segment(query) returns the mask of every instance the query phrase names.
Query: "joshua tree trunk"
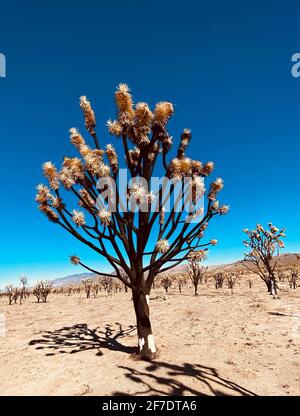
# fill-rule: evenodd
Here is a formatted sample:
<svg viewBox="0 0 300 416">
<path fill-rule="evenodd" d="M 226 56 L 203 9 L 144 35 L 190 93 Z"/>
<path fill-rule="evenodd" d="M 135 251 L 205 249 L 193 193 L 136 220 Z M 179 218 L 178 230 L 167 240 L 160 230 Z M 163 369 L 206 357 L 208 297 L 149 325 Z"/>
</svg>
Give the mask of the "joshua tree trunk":
<svg viewBox="0 0 300 416">
<path fill-rule="evenodd" d="M 149 294 L 146 294 L 142 289 L 138 289 L 133 292 L 133 300 L 137 323 L 138 343 L 138 355 L 143 359 L 151 360 L 157 356 L 157 350 L 155 345 L 151 327 L 149 307 Z"/>
<path fill-rule="evenodd" d="M 276 282 L 274 276 L 270 276 L 268 280 L 266 280 L 266 284 L 268 289 L 269 295 L 270 293 L 273 297 L 277 295 L 277 287 Z"/>
<path fill-rule="evenodd" d="M 198 294 L 198 284 L 194 284 L 194 295 L 197 296 Z"/>
</svg>

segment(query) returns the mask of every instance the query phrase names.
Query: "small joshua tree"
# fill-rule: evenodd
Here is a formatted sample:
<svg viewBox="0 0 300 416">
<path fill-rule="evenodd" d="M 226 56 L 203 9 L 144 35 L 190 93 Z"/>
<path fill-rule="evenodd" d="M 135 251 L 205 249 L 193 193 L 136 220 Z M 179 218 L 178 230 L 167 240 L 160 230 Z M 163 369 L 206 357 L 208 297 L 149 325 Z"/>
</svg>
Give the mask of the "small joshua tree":
<svg viewBox="0 0 300 416">
<path fill-rule="evenodd" d="M 284 269 L 280 266 L 278 264 L 277 269 L 277 274 L 279 282 L 284 282 L 285 278 L 285 274 Z"/>
<path fill-rule="evenodd" d="M 223 287 L 223 283 L 225 278 L 225 274 L 221 272 L 216 272 L 218 273 L 213 274 L 213 276 L 212 276 L 214 280 L 215 284 L 215 288 L 218 289 Z"/>
<path fill-rule="evenodd" d="M 33 295 L 37 298 L 37 302 L 40 303 L 40 301 L 41 301 L 46 304 L 48 296 L 51 292 L 52 288 L 52 283 L 53 282 L 45 280 L 47 281 L 41 281 L 37 282 L 33 290 Z"/>
<path fill-rule="evenodd" d="M 186 284 L 186 278 L 183 276 L 178 276 L 177 275 L 176 280 L 178 287 L 180 293 L 182 293 L 182 290 L 183 286 L 187 285 Z"/>
<path fill-rule="evenodd" d="M 27 289 L 26 291 L 27 282 L 27 278 L 25 276 L 21 276 L 20 278 L 21 288 L 21 298 L 25 300 L 27 295 Z"/>
<path fill-rule="evenodd" d="M 100 284 L 98 280 L 97 280 L 93 282 L 92 285 L 92 291 L 94 298 L 96 298 L 98 294 L 100 286 Z"/>
<path fill-rule="evenodd" d="M 275 297 L 277 294 L 276 271 L 277 263 L 274 259 L 274 256 L 279 254 L 279 250 L 285 246 L 282 240 L 285 236 L 284 229 L 280 229 L 276 227 L 270 222 L 267 229 L 258 224 L 254 230 L 245 229 L 244 231 L 247 235 L 248 238 L 243 242 L 246 247 L 249 247 L 250 251 L 251 252 L 245 253 L 245 259 L 244 266 L 253 273 L 259 275 L 266 285 L 269 293 Z M 250 262 L 250 266 L 246 264 Z"/>
<path fill-rule="evenodd" d="M 297 280 L 299 275 L 299 271 L 297 270 L 296 266 L 294 266 L 289 270 L 288 279 L 289 285 L 291 289 L 296 289 L 297 287 Z"/>
<path fill-rule="evenodd" d="M 5 287 L 5 293 L 8 298 L 9 302 L 9 305 L 11 305 L 13 301 L 16 303 L 20 292 L 18 288 L 15 287 L 11 284 L 10 284 Z"/>
<path fill-rule="evenodd" d="M 84 288 L 86 295 L 87 298 L 90 298 L 90 296 L 92 289 L 93 283 L 92 279 L 84 279 L 86 280 L 82 280 L 82 284 L 84 285 Z"/>
<path fill-rule="evenodd" d="M 240 277 L 238 274 L 232 273 L 228 273 L 226 276 L 227 281 L 227 285 L 230 290 L 231 288 L 231 292 L 233 295 L 233 289 L 234 287 L 237 283 Z"/>
<path fill-rule="evenodd" d="M 161 277 L 161 284 L 164 289 L 165 289 L 166 293 L 168 293 L 168 291 L 171 287 L 172 285 L 172 281 L 168 274 L 165 274 L 165 275 Z"/>
<path fill-rule="evenodd" d="M 108 277 L 109 276 L 105 276 L 101 278 L 101 285 L 103 288 L 106 296 L 108 296 L 112 291 L 112 278 Z"/>
<path fill-rule="evenodd" d="M 202 283 L 204 276 L 205 276 L 207 271 L 207 267 L 201 265 L 201 261 L 205 259 L 206 258 L 206 254 L 204 250 L 198 250 L 200 251 L 190 253 L 188 261 L 189 267 L 189 276 L 191 280 L 194 287 L 194 295 L 197 296 L 198 294 L 198 287 L 199 283 Z"/>
<path fill-rule="evenodd" d="M 91 104 L 84 95 L 80 99 L 80 106 L 83 112 L 86 127 L 94 147 L 87 143 L 82 134 L 75 128 L 70 129 L 70 139 L 81 157 L 65 157 L 60 170 L 51 162 L 46 162 L 43 166 L 43 172 L 49 182 L 50 188 L 39 184 L 36 199 L 40 209 L 50 221 L 58 225 L 97 254 L 105 258 L 113 269 L 113 274 L 107 274 L 108 277 L 118 279 L 132 290 L 133 304 L 136 316 L 138 337 L 138 353 L 141 358 L 151 359 L 158 354 L 152 333 L 149 305 L 150 293 L 155 277 L 178 265 L 188 259 L 189 253 L 210 244 L 202 242 L 205 230 L 213 216 L 227 214 L 229 206 L 219 204 L 217 197 L 223 186 L 223 179 L 217 178 L 205 189 L 204 179 L 212 173 L 214 165 L 211 161 L 203 164 L 199 161 L 190 159 L 186 154 L 192 136 L 190 130 L 184 129 L 177 147 L 172 151 L 173 139 L 167 129 L 168 122 L 175 110 L 171 102 L 159 102 L 152 112 L 147 103 L 142 102 L 135 105 L 127 84 L 120 84 L 115 93 L 117 112 L 116 120 L 107 122 L 109 133 L 121 140 L 119 156 L 111 143 L 103 146 L 96 134 L 96 119 Z M 73 263 L 100 275 L 105 275 L 82 262 L 79 257 L 73 255 Z M 159 172 L 162 178 L 153 185 L 154 172 Z M 128 175 L 126 186 L 116 183 Z M 128 278 L 126 281 L 120 272 L 120 268 L 126 272 Z M 69 197 L 63 198 L 65 192 L 69 192 Z M 123 172 L 121 163 L 125 163 Z M 79 204 L 79 210 L 73 203 Z"/>
</svg>

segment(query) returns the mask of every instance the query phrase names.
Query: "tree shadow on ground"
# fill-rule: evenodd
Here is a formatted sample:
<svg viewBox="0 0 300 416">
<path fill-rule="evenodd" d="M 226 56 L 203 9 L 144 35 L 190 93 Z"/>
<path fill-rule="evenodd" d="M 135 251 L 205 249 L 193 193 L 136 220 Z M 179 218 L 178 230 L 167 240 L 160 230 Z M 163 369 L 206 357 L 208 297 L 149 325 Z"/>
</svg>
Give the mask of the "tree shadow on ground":
<svg viewBox="0 0 300 416">
<path fill-rule="evenodd" d="M 292 314 L 288 314 L 277 312 L 268 312 L 269 315 L 276 316 L 290 317 L 294 317 L 294 315 Z"/>
<path fill-rule="evenodd" d="M 43 333 L 41 338 L 29 341 L 29 345 L 35 345 L 37 349 L 46 349 L 52 351 L 45 354 L 47 356 L 51 356 L 60 353 L 67 353 L 71 354 L 89 350 L 95 350 L 97 351 L 96 355 L 100 356 L 103 355 L 102 349 L 107 349 L 131 354 L 136 351 L 136 348 L 126 346 L 120 343 L 119 339 L 129 336 L 136 330 L 136 326 L 131 325 L 124 329 L 120 323 L 116 322 L 115 324 L 107 324 L 104 328 L 104 330 L 100 330 L 99 327 L 92 329 L 88 328 L 87 324 L 77 324 L 72 326 L 68 326 L 52 331 L 46 331 Z"/>
<path fill-rule="evenodd" d="M 191 395 L 204 396 L 213 395 L 218 396 L 229 395 L 256 396 L 255 393 L 231 381 L 220 376 L 216 369 L 197 364 L 193 364 L 185 363 L 181 365 L 155 361 L 146 367 L 145 371 L 140 371 L 134 368 L 123 366 L 119 366 L 119 368 L 125 370 L 125 377 L 141 386 L 146 387 L 129 395 L 167 395 L 176 396 Z M 167 373 L 159 376 L 156 372 L 160 369 L 164 369 Z M 127 395 L 127 393 L 117 391 L 113 395 Z M 184 375 L 185 381 L 181 381 Z"/>
</svg>

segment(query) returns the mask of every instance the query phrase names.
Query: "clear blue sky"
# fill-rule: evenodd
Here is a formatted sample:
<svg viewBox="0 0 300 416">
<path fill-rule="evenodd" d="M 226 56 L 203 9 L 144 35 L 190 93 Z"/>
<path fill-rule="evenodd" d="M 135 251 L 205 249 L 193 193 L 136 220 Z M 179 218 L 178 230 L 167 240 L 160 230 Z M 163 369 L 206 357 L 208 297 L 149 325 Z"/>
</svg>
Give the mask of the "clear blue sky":
<svg viewBox="0 0 300 416">
<path fill-rule="evenodd" d="M 178 137 L 182 128 L 191 127 L 193 134 L 190 152 L 202 161 L 215 160 L 216 174 L 224 179 L 223 201 L 231 205 L 230 214 L 211 223 L 207 237 L 219 239 L 219 245 L 211 250 L 210 263 L 239 259 L 243 252 L 241 229 L 270 221 L 287 228 L 286 251 L 300 251 L 299 222 L 300 80 L 291 76 L 291 55 L 300 51 L 299 1 L 183 1 L 55 1 L 12 1 L 0 4 L 0 51 L 7 57 L 7 78 L 0 78 L 1 198 L 0 286 L 10 281 L 17 281 L 19 275 L 25 273 L 31 282 L 38 278 L 51 278 L 81 271 L 68 263 L 68 255 L 76 253 L 93 265 L 100 265 L 96 256 L 39 213 L 34 202 L 35 187 L 42 179 L 40 168 L 43 161 L 51 160 L 57 163 L 72 150 L 68 138 L 68 129 L 74 125 L 83 130 L 82 114 L 78 106 L 78 97 L 85 94 L 91 100 L 96 112 L 99 137 L 106 142 L 110 139 L 104 126 L 107 119 L 114 116 L 113 93 L 118 82 L 127 82 L 131 87 L 136 101 L 147 101 L 152 104 L 162 99 L 175 103 L 176 113 L 171 126 L 173 136 Z M 100 259 L 101 270 L 108 268 Z"/>
</svg>

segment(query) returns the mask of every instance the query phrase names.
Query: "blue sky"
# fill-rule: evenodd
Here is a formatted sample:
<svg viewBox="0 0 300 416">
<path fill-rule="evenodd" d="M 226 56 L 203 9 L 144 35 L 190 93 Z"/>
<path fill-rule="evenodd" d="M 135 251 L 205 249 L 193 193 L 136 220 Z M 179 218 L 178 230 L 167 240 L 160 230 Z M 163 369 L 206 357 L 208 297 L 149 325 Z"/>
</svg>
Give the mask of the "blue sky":
<svg viewBox="0 0 300 416">
<path fill-rule="evenodd" d="M 91 100 L 96 113 L 99 138 L 106 143 L 112 140 L 106 132 L 105 121 L 115 114 L 113 93 L 118 82 L 127 82 L 131 87 L 136 101 L 146 101 L 153 105 L 157 101 L 166 100 L 174 102 L 176 113 L 170 127 L 173 136 L 178 137 L 183 127 L 191 127 L 193 136 L 189 153 L 203 161 L 212 160 L 216 163 L 215 175 L 223 178 L 226 184 L 221 199 L 232 206 L 229 215 L 212 222 L 206 238 L 216 237 L 220 242 L 210 253 L 210 263 L 238 260 L 243 252 L 241 229 L 270 221 L 287 229 L 286 251 L 299 251 L 299 151 L 300 78 L 291 77 L 291 56 L 300 50 L 299 1 L 254 1 L 250 2 L 224 1 L 147 2 L 143 1 L 63 1 L 58 2 L 10 1 L 0 7 L 0 52 L 7 56 L 7 78 L 0 78 L 1 195 L 0 286 L 10 281 L 16 282 L 20 274 L 26 274 L 29 280 L 58 277 L 81 271 L 68 263 L 68 256 L 76 252 L 87 262 L 104 270 L 108 269 L 104 262 L 58 227 L 50 223 L 38 212 L 34 201 L 35 187 L 42 179 L 40 167 L 43 161 L 52 160 L 58 164 L 64 155 L 73 152 L 68 139 L 68 129 L 73 126 L 83 129 L 82 115 L 78 105 L 78 97 L 85 94 Z"/>
</svg>

